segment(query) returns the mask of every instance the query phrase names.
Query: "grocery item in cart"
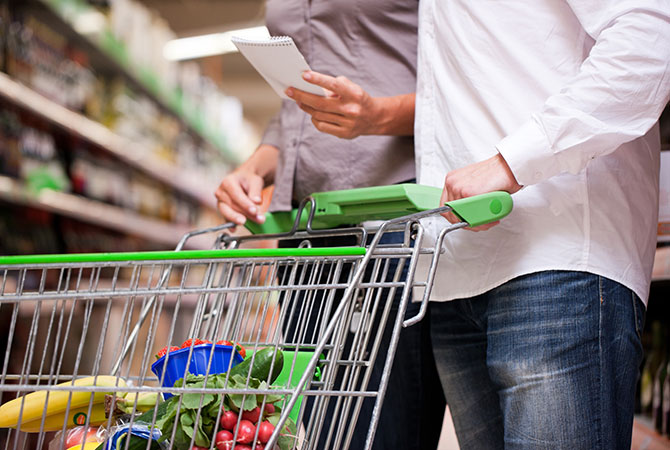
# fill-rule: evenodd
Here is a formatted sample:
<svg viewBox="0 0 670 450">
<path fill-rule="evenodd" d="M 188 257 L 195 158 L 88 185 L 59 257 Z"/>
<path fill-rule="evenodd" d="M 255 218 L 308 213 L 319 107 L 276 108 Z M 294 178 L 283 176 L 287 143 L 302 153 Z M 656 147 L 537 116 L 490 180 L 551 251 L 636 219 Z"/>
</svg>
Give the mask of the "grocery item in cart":
<svg viewBox="0 0 670 450">
<path fill-rule="evenodd" d="M 99 425 L 106 422 L 104 402 L 106 394 L 113 393 L 127 386 L 126 382 L 121 378 L 110 376 L 98 376 L 81 378 L 59 384 L 58 387 L 72 387 L 72 390 L 66 390 L 50 392 L 46 390 L 38 390 L 5 403 L 0 406 L 0 427 L 20 428 L 23 432 L 57 431 L 62 429 L 65 425 L 74 426 L 86 424 L 93 425 Z M 111 389 L 100 392 L 76 391 L 73 387 L 106 387 Z"/>
<path fill-rule="evenodd" d="M 243 358 L 232 346 L 224 345 L 214 345 L 210 343 L 180 349 L 169 352 L 169 356 L 164 355 L 151 365 L 151 370 L 162 382 L 162 386 L 172 387 L 177 380 L 184 378 L 186 374 L 203 375 L 207 373 L 214 374 L 224 373 L 242 362 Z M 170 393 L 165 395 L 166 399 L 171 397 Z"/>
</svg>

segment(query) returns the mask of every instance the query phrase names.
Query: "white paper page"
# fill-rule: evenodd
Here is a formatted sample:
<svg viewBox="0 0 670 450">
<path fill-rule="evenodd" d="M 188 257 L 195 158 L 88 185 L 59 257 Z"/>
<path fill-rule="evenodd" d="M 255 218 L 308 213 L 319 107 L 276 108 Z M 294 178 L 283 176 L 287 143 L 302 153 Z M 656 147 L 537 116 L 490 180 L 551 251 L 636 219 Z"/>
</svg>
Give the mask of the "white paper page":
<svg viewBox="0 0 670 450">
<path fill-rule="evenodd" d="M 321 87 L 308 83 L 302 79 L 302 73 L 310 69 L 304 58 L 291 38 L 285 36 L 266 39 L 246 39 L 235 35 L 231 40 L 245 57 L 273 88 L 281 98 L 288 99 L 284 92 L 289 86 L 318 95 L 324 96 L 325 92 Z"/>
</svg>

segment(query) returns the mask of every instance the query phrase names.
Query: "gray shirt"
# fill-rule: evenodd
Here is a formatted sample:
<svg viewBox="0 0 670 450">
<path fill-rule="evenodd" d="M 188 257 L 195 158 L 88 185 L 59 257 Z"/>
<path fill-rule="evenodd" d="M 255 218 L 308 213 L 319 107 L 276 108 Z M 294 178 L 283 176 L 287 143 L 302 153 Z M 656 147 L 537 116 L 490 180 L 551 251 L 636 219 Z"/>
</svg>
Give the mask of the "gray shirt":
<svg viewBox="0 0 670 450">
<path fill-rule="evenodd" d="M 313 70 L 333 76 L 343 75 L 361 86 L 373 96 L 389 96 L 412 93 L 415 89 L 418 0 L 267 0 L 266 22 L 271 34 L 291 36 Z M 293 101 L 286 99 L 265 132 L 262 143 L 276 146 L 280 151 L 271 210 L 286 210 L 313 192 L 392 184 L 414 178 L 413 137 L 363 136 L 350 140 L 341 139 L 318 131 L 311 122 L 310 116 L 299 109 Z"/>
</svg>

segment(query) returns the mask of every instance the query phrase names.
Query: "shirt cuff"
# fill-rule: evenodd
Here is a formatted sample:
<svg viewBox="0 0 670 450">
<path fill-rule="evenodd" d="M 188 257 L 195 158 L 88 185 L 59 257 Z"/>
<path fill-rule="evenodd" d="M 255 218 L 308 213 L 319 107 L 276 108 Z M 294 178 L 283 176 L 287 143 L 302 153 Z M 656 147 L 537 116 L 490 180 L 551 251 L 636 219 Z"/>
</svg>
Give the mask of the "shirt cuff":
<svg viewBox="0 0 670 450">
<path fill-rule="evenodd" d="M 525 186 L 536 184 L 562 172 L 555 155 L 552 151 L 548 139 L 538 123 L 532 119 L 525 123 L 515 132 L 509 135 L 499 142 L 496 148 L 505 160 L 520 185 Z"/>
</svg>

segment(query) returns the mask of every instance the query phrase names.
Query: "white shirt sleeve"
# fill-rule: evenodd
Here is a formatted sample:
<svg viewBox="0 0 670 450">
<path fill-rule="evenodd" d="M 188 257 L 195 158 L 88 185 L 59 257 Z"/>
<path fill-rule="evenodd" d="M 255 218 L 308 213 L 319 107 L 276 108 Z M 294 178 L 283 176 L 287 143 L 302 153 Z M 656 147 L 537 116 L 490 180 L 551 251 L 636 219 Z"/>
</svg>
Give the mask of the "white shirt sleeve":
<svg viewBox="0 0 670 450">
<path fill-rule="evenodd" d="M 499 142 L 497 148 L 508 164 L 520 184 L 531 185 L 563 172 L 576 174 L 586 167 L 591 159 L 613 152 L 621 145 L 646 134 L 657 121 L 670 96 L 670 0 L 566 0 L 584 29 L 595 41 L 579 72 L 559 93 L 548 98 L 542 109 L 516 131 Z"/>
</svg>

